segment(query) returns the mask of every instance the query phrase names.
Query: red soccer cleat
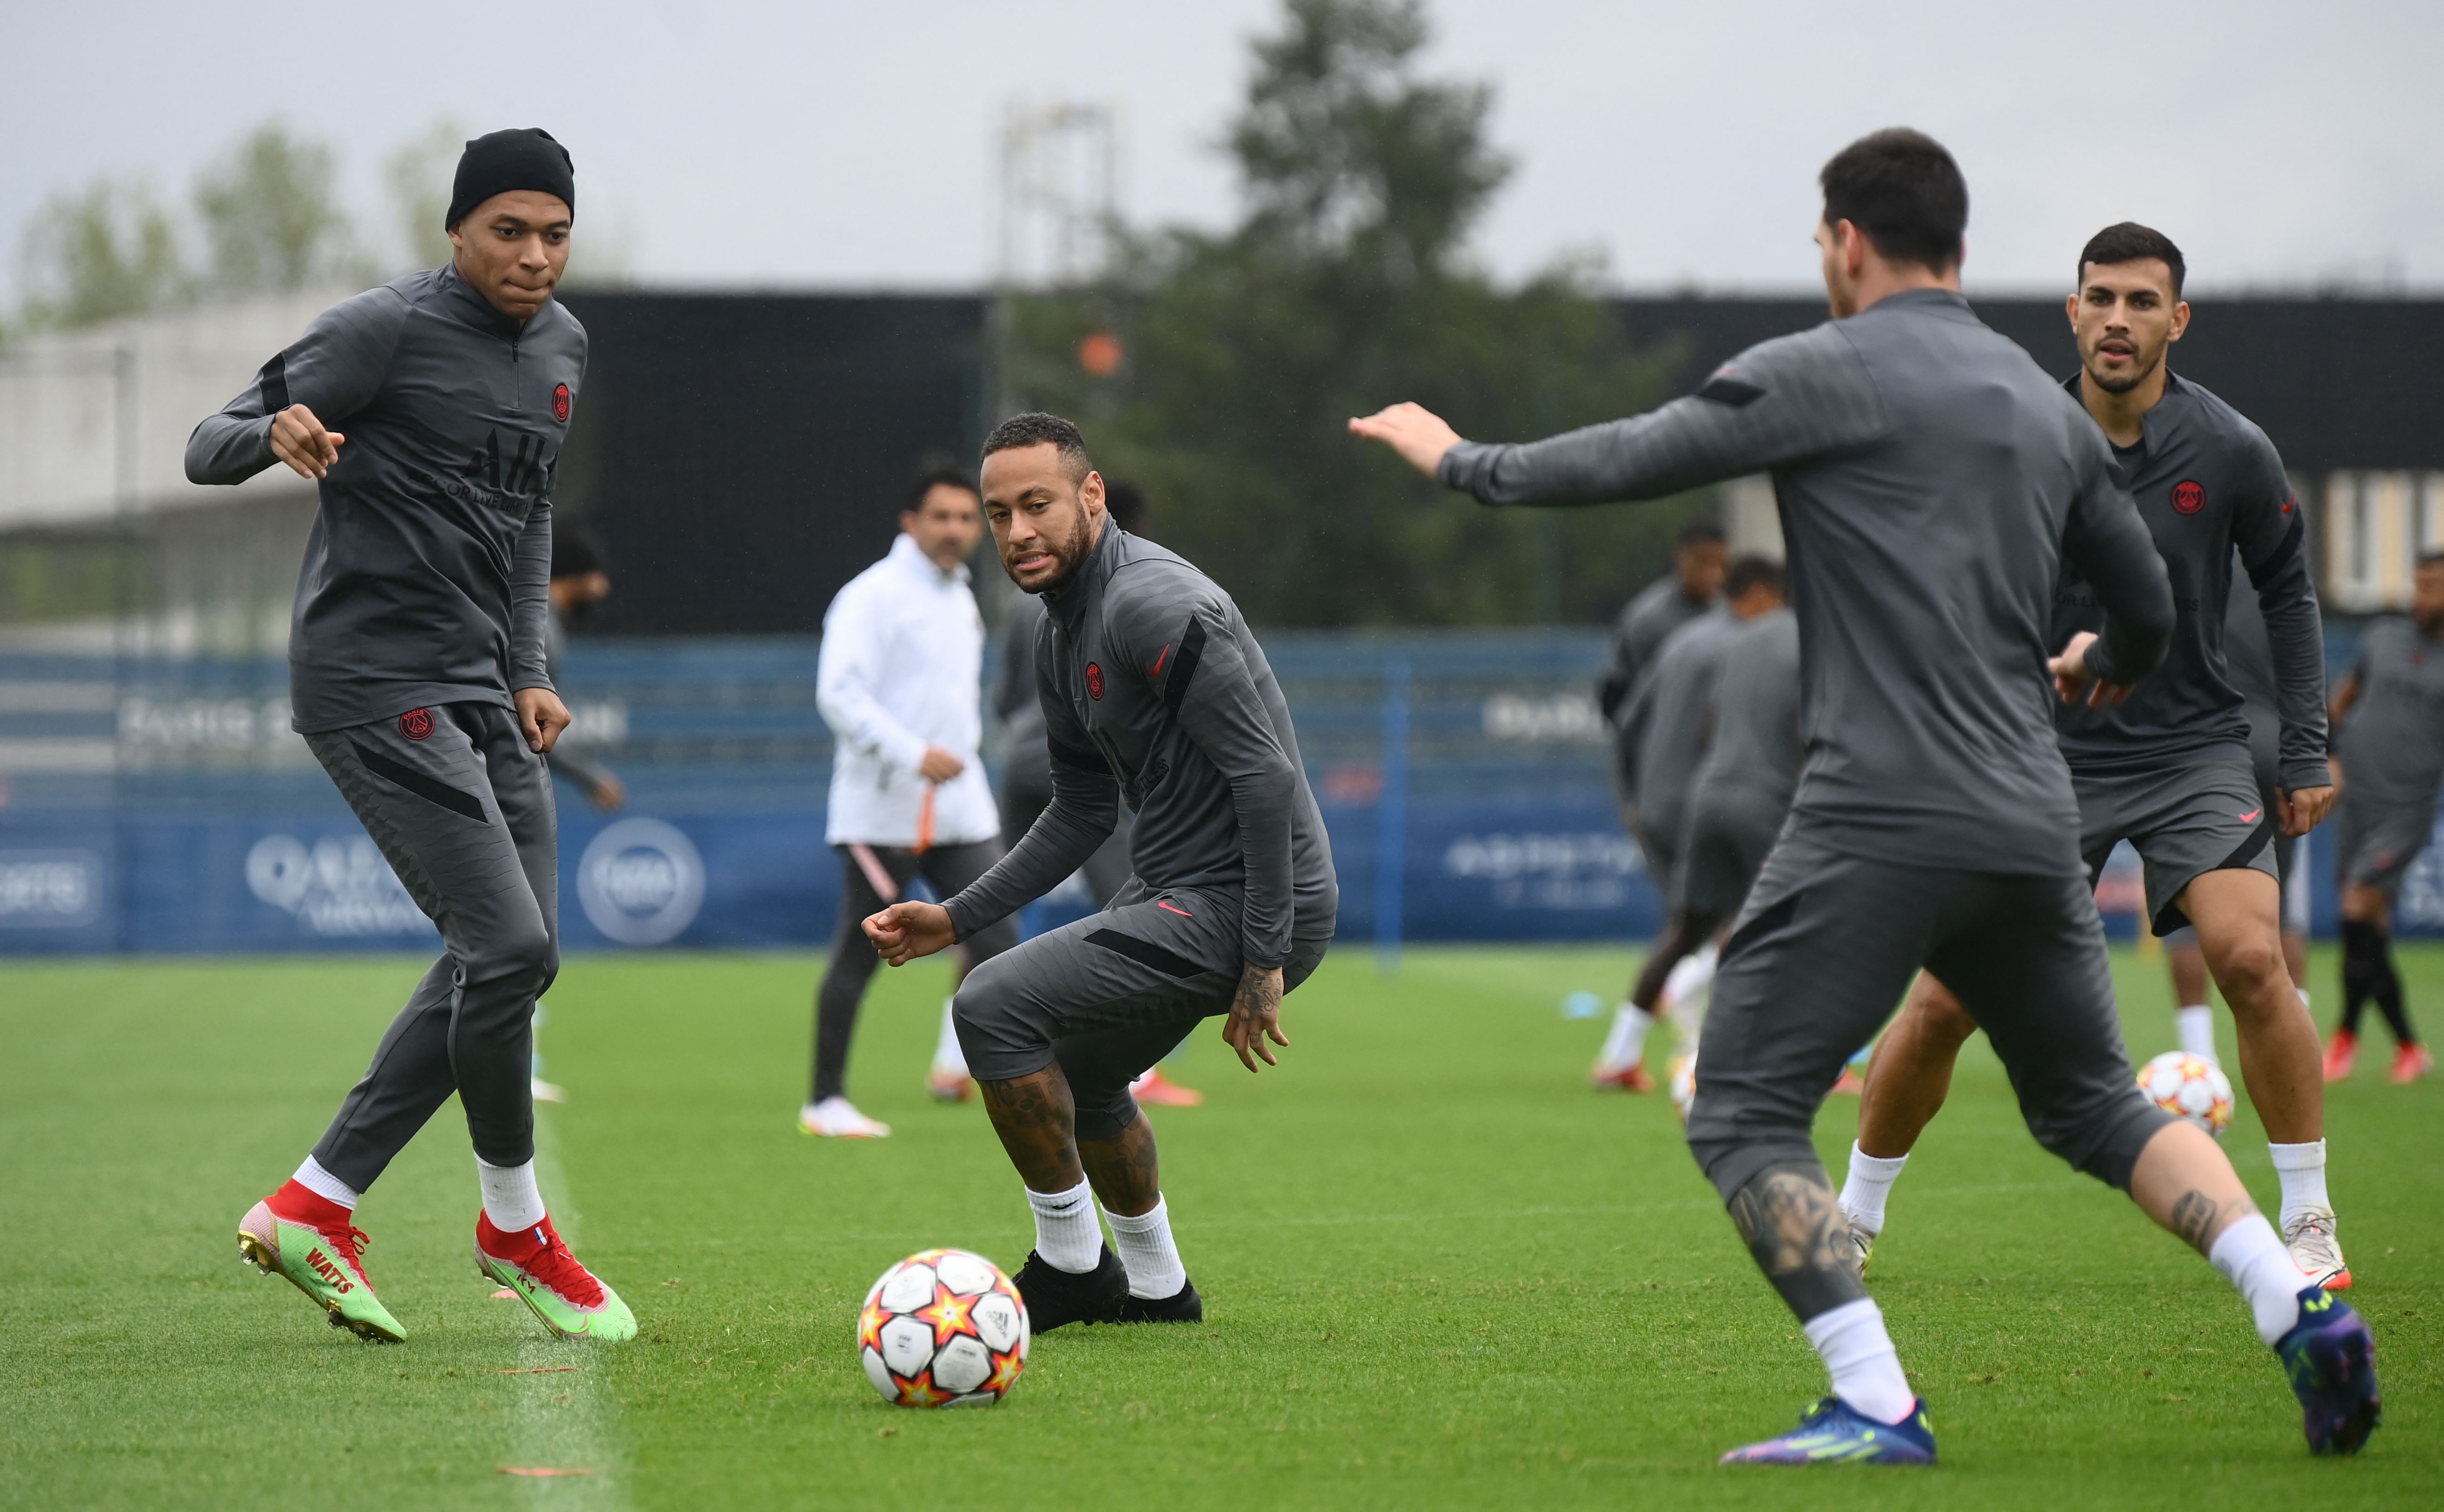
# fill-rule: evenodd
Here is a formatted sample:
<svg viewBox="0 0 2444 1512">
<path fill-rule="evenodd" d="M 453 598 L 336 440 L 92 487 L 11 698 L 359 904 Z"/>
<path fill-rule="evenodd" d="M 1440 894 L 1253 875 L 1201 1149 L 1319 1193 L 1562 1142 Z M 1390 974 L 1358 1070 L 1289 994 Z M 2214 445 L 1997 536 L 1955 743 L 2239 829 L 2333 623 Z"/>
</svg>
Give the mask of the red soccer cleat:
<svg viewBox="0 0 2444 1512">
<path fill-rule="evenodd" d="M 2390 1079 L 2397 1085 L 2408 1084 L 2427 1077 L 2434 1069 L 2434 1056 L 2423 1043 L 2413 1042 L 2398 1046 L 2390 1072 Z"/>
<path fill-rule="evenodd" d="M 1201 1105 L 1205 1096 L 1199 1091 L 1185 1087 L 1167 1078 L 1157 1064 L 1146 1072 L 1131 1084 L 1130 1092 L 1135 1100 L 1141 1104 L 1168 1107 L 1192 1107 Z"/>
<path fill-rule="evenodd" d="M 2324 1079 L 2329 1083 L 2345 1080 L 2352 1075 L 2356 1063 L 2357 1037 L 2349 1028 L 2338 1028 L 2325 1048 L 2323 1069 Z"/>
<path fill-rule="evenodd" d="M 1591 1085 L 1598 1090 L 1613 1090 L 1642 1094 L 1654 1091 L 1657 1084 L 1641 1063 L 1633 1063 L 1625 1067 L 1609 1069 L 1600 1066 L 1590 1073 Z"/>
<path fill-rule="evenodd" d="M 546 1327 L 561 1337 L 621 1341 L 635 1337 L 636 1322 L 632 1313 L 617 1293 L 598 1280 L 565 1246 L 548 1217 L 532 1227 L 510 1233 L 494 1226 L 488 1213 L 479 1213 L 473 1247 L 480 1275 L 515 1294 Z"/>
</svg>

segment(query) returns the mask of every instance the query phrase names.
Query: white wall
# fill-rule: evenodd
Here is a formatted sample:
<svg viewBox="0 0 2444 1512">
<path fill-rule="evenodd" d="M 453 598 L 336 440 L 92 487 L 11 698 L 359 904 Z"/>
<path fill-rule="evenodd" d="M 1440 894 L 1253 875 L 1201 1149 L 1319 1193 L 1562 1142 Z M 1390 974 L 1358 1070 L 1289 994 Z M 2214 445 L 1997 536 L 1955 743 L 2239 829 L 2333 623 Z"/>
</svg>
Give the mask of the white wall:
<svg viewBox="0 0 2444 1512">
<path fill-rule="evenodd" d="M 268 358 L 291 342 L 321 311 L 346 295 L 346 290 L 318 290 L 34 336 L 0 350 L 0 528 L 101 522 L 123 508 L 140 513 L 231 499 L 233 490 L 191 485 L 184 478 L 182 451 L 194 424 L 245 388 Z M 238 487 L 241 494 L 304 491 L 310 485 L 276 468 Z"/>
</svg>

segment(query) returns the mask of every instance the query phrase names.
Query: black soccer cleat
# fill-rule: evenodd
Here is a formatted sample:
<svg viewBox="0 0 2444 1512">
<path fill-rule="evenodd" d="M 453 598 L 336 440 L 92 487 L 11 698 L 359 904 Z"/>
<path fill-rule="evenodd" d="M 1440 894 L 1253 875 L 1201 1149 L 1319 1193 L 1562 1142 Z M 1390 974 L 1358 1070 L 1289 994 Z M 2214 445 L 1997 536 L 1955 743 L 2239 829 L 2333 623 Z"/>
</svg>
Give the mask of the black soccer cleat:
<svg viewBox="0 0 2444 1512">
<path fill-rule="evenodd" d="M 1127 1294 L 1126 1270 L 1109 1245 L 1103 1245 L 1096 1270 L 1083 1274 L 1062 1271 L 1031 1250 L 1013 1281 L 1027 1308 L 1031 1335 L 1041 1335 L 1073 1322 L 1092 1323 L 1116 1321 Z"/>
<path fill-rule="evenodd" d="M 1123 1299 L 1113 1320 L 1119 1323 L 1194 1323 L 1202 1321 L 1203 1312 L 1201 1300 L 1191 1280 L 1184 1280 L 1181 1289 L 1171 1298 L 1156 1300 L 1139 1299 L 1132 1294 Z"/>
</svg>

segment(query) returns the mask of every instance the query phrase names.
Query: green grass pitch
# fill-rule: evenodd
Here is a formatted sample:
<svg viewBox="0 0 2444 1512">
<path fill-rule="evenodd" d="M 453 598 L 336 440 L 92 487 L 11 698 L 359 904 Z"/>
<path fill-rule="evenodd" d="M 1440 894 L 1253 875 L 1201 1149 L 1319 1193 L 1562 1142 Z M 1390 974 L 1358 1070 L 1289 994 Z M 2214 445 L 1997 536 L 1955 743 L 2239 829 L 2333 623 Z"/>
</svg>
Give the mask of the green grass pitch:
<svg viewBox="0 0 2444 1512">
<path fill-rule="evenodd" d="M 476 1197 L 462 1121 L 447 1106 L 361 1208 L 371 1274 L 412 1337 L 382 1349 L 328 1329 L 296 1292 L 237 1263 L 234 1221 L 299 1161 L 420 968 L 401 959 L 8 965 L 0 987 L 0 1503 L 12 1507 L 996 1507 L 2003 1506 L 2434 1506 L 2444 1484 L 2443 1083 L 2395 1089 L 2372 1062 L 2328 1104 L 2342 1231 L 2380 1347 L 2388 1422 L 2357 1462 L 2311 1461 L 2277 1368 L 2221 1280 L 2114 1195 L 2053 1164 L 2020 1130 L 2001 1071 L 1980 1041 L 1896 1198 L 1874 1287 L 1940 1432 L 1936 1471 L 1717 1469 L 1722 1448 L 1785 1428 L 1820 1389 L 1820 1367 L 1735 1241 L 1659 1097 L 1597 1097 L 1580 1079 L 1602 1027 L 1556 1012 L 1566 991 L 1617 992 L 1633 960 L 1622 950 L 1413 950 L 1393 977 L 1351 948 L 1289 1002 L 1283 1067 L 1250 1079 L 1207 1029 L 1176 1064 L 1210 1103 L 1156 1114 L 1182 1251 L 1209 1303 L 1202 1328 L 1067 1330 L 1042 1339 L 1011 1400 L 988 1411 L 921 1414 L 880 1404 L 854 1361 L 853 1312 L 874 1276 L 919 1246 L 965 1245 L 1014 1268 L 1031 1241 L 1027 1208 L 978 1108 L 929 1104 L 919 1084 L 948 972 L 932 963 L 879 977 L 852 1065 L 852 1092 L 898 1132 L 879 1144 L 814 1142 L 796 1133 L 815 960 L 799 956 L 578 957 L 551 995 L 542 1048 L 572 1099 L 542 1116 L 546 1191 L 583 1255 L 634 1303 L 642 1337 L 621 1349 L 556 1343 L 476 1279 L 467 1253 Z M 2120 960 L 2131 1042 L 2142 1056 L 2172 1042 L 2160 966 Z M 2276 1187 L 2246 1102 L 2226 1145 L 2263 1203 Z M 2413 1001 L 2444 1023 L 2444 949 L 2407 951 Z M 1819 1123 L 1837 1177 L 1856 1114 L 1836 1098 Z M 503 1475 L 503 1467 L 591 1470 L 553 1480 Z"/>
</svg>

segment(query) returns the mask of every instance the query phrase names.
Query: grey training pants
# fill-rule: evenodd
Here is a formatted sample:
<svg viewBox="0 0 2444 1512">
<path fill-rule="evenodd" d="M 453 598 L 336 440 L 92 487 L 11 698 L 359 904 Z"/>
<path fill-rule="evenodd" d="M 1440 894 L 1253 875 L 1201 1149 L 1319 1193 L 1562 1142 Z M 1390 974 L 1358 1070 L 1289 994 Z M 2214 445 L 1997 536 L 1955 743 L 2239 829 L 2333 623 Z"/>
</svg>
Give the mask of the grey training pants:
<svg viewBox="0 0 2444 1512">
<path fill-rule="evenodd" d="M 972 1076 L 984 1082 L 1014 1080 L 1059 1061 L 1072 1090 L 1079 1139 L 1114 1139 L 1139 1116 L 1128 1084 L 1177 1047 L 1203 1019 L 1228 1012 L 1244 968 L 1236 889 L 1173 889 L 1156 894 L 1133 877 L 1102 912 L 1034 938 L 972 968 L 956 994 L 953 1018 Z M 1301 917 L 1283 973 L 1286 996 L 1310 977 L 1327 950 L 1334 920 Z"/>
<path fill-rule="evenodd" d="M 1984 1028 L 2009 1074 L 2025 1120 L 2039 1142 L 2077 1169 L 2124 1189 L 2140 1150 L 2170 1118 L 2138 1093 L 2120 1035 L 2101 917 L 2081 876 L 2004 876 L 1907 865 L 1857 856 L 1836 836 L 1787 830 L 1768 859 L 1723 952 L 1702 1037 L 1687 1137 L 1694 1155 L 1727 1201 L 1760 1172 L 1784 1165 L 1822 1168 L 1809 1135 L 1814 1115 L 1849 1057 L 1879 1031 L 1921 965 L 1941 979 Z"/>
<path fill-rule="evenodd" d="M 513 710 L 472 701 L 410 711 L 393 720 L 305 737 L 416 903 L 439 928 L 445 949 L 386 1031 L 362 1079 L 352 1089 L 312 1153 L 321 1166 L 359 1191 L 364 1191 L 454 1091 L 459 1094 L 475 1153 L 488 1164 L 515 1167 L 532 1158 L 532 1010 L 558 970 L 556 818 L 546 765 L 528 747 Z"/>
</svg>

